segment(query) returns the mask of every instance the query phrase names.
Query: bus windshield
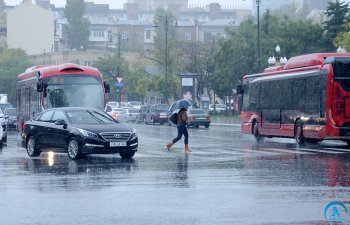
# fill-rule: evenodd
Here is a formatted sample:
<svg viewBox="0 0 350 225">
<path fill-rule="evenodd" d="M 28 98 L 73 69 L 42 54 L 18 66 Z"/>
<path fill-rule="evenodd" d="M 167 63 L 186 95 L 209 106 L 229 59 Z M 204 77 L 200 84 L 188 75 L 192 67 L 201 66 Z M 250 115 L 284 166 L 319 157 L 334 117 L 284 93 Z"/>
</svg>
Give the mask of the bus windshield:
<svg viewBox="0 0 350 225">
<path fill-rule="evenodd" d="M 75 75 L 65 75 L 55 76 L 49 77 L 45 79 L 44 106 L 47 110 L 49 108 L 62 107 L 91 107 L 100 109 L 104 109 L 104 93 L 100 78 L 92 76 L 84 75 Z"/>
</svg>

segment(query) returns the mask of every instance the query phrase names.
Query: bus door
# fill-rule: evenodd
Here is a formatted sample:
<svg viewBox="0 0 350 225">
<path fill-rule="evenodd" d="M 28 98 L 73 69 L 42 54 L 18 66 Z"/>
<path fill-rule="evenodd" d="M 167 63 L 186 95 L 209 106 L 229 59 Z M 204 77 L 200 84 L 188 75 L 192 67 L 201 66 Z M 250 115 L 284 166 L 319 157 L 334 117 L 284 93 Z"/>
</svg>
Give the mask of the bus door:
<svg viewBox="0 0 350 225">
<path fill-rule="evenodd" d="M 281 122 L 281 114 L 280 101 L 281 99 L 279 91 L 276 89 L 277 85 L 276 81 L 267 81 L 261 82 L 260 89 L 260 103 L 261 113 L 262 123 L 261 121 L 262 129 L 262 134 L 279 136 L 280 132 Z"/>
</svg>

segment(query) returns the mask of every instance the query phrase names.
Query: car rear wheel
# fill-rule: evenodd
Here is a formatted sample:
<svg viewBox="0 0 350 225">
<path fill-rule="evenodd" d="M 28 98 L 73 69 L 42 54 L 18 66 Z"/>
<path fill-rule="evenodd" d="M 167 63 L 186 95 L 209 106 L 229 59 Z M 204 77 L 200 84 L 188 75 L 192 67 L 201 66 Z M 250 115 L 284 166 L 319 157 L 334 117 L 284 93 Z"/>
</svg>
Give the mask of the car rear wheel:
<svg viewBox="0 0 350 225">
<path fill-rule="evenodd" d="M 69 139 L 67 146 L 67 153 L 70 159 L 74 160 L 79 158 L 80 154 L 80 151 L 78 142 L 76 138 L 74 137 L 73 137 Z"/>
<path fill-rule="evenodd" d="M 124 150 L 119 153 L 122 158 L 125 159 L 129 159 L 133 157 L 135 153 L 135 151 L 125 150 Z"/>
<path fill-rule="evenodd" d="M 3 138 L 3 142 L 6 142 L 7 144 L 7 133 L 6 136 Z"/>
<path fill-rule="evenodd" d="M 38 151 L 36 140 L 34 136 L 30 136 L 27 141 L 26 146 L 27 154 L 31 157 L 35 157 L 40 155 L 40 151 Z"/>
<path fill-rule="evenodd" d="M 209 124 L 207 124 L 206 123 L 205 128 L 209 128 Z"/>
</svg>

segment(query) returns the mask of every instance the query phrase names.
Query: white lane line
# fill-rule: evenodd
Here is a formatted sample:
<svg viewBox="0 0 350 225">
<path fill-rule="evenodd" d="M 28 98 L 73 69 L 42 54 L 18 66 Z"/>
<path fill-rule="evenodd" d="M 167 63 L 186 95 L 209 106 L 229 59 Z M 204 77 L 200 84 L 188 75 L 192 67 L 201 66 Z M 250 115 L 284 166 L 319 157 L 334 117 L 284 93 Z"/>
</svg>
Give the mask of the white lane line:
<svg viewBox="0 0 350 225">
<path fill-rule="evenodd" d="M 272 151 L 285 153 L 298 154 L 314 154 L 316 153 L 308 152 L 299 151 L 299 149 L 293 150 L 284 149 L 278 148 L 263 148 L 262 150 Z"/>
<path fill-rule="evenodd" d="M 314 149 L 302 148 L 294 148 L 294 149 L 302 151 L 312 152 L 317 153 L 322 153 L 337 154 L 345 154 L 345 152 L 330 151 L 318 149 Z"/>
</svg>

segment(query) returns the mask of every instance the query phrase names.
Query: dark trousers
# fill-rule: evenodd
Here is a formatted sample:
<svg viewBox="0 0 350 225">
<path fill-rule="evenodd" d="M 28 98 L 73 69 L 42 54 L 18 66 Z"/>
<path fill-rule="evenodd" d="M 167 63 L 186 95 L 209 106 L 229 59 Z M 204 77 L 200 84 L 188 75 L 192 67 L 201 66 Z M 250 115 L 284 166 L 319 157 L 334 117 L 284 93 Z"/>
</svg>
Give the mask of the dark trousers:
<svg viewBox="0 0 350 225">
<path fill-rule="evenodd" d="M 188 144 L 188 133 L 187 126 L 185 125 L 177 125 L 177 129 L 178 133 L 176 138 L 172 140 L 174 141 L 171 142 L 175 143 L 181 139 L 183 134 L 185 138 L 184 140 L 184 144 Z"/>
</svg>

